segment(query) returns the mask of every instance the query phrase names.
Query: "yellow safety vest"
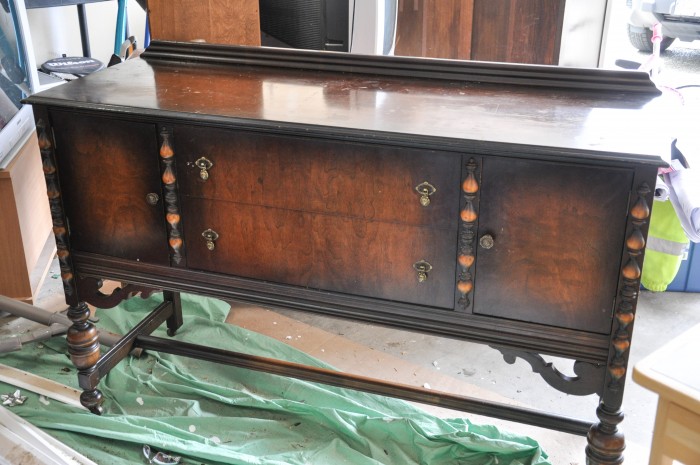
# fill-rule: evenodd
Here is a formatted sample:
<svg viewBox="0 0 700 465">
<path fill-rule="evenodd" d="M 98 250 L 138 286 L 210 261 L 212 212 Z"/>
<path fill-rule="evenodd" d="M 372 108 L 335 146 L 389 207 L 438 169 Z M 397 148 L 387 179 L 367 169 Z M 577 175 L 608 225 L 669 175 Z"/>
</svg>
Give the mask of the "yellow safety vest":
<svg viewBox="0 0 700 465">
<path fill-rule="evenodd" d="M 671 201 L 654 201 L 652 211 L 641 280 L 642 285 L 650 291 L 663 292 L 673 280 L 678 272 L 684 255 L 688 251 L 689 241 L 683 230 Z"/>
</svg>

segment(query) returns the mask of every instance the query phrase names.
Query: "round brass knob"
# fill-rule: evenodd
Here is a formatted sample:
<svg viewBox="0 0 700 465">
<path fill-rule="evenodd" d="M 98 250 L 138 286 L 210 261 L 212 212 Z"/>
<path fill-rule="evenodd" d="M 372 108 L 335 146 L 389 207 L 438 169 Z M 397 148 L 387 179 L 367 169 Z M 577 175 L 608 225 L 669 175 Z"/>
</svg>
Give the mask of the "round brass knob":
<svg viewBox="0 0 700 465">
<path fill-rule="evenodd" d="M 146 201 L 149 205 L 154 206 L 158 204 L 159 200 L 160 199 L 158 194 L 154 193 L 148 193 L 146 196 Z"/>
<path fill-rule="evenodd" d="M 485 234 L 487 235 L 482 236 L 479 241 L 480 246 L 485 249 L 491 249 L 494 245 L 495 244 L 494 239 L 490 234 Z"/>
</svg>

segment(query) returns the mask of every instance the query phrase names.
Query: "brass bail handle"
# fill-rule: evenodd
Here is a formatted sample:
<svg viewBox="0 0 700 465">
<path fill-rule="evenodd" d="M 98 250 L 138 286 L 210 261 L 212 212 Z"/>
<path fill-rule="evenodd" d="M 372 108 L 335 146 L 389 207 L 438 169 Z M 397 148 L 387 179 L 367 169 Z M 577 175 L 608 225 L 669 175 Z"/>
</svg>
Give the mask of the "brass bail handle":
<svg viewBox="0 0 700 465">
<path fill-rule="evenodd" d="M 212 229 L 208 229 L 203 232 L 202 231 L 202 235 L 206 241 L 206 246 L 208 250 L 213 251 L 215 248 L 215 242 L 219 237 L 218 233 Z"/>
<path fill-rule="evenodd" d="M 422 283 L 426 281 L 428 277 L 428 272 L 430 272 L 433 268 L 431 264 L 424 260 L 420 260 L 412 265 L 417 272 L 418 283 Z"/>
<path fill-rule="evenodd" d="M 427 182 L 423 182 L 414 188 L 420 196 L 419 200 L 421 205 L 425 207 L 429 206 L 431 202 L 430 196 L 434 194 L 437 190 L 434 186 Z"/>
<path fill-rule="evenodd" d="M 200 178 L 205 181 L 209 179 L 209 174 L 208 170 L 210 170 L 213 166 L 213 162 L 205 157 L 201 157 L 194 162 L 195 166 L 200 169 Z"/>
</svg>

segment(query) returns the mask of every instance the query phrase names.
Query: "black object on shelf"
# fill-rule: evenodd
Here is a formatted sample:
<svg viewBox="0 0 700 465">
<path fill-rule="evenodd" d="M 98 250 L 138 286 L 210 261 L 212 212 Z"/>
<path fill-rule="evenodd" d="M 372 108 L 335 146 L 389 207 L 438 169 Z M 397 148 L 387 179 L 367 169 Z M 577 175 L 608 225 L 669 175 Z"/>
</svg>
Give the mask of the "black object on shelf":
<svg viewBox="0 0 700 465">
<path fill-rule="evenodd" d="M 52 74 L 71 74 L 80 77 L 87 75 L 104 68 L 104 64 L 100 61 L 89 57 L 68 57 L 65 56 L 53 59 L 47 61 L 41 65 L 42 71 Z"/>
</svg>

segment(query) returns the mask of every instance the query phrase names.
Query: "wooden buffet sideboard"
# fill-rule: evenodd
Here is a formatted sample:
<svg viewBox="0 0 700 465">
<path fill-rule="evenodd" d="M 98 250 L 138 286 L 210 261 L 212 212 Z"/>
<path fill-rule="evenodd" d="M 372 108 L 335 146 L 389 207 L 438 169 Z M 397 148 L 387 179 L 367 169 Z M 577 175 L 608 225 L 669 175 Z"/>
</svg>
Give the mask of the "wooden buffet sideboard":
<svg viewBox="0 0 700 465">
<path fill-rule="evenodd" d="M 69 315 L 74 323 L 67 337 L 73 362 L 78 368 L 83 404 L 98 414 L 101 410 L 100 379 L 135 346 L 308 379 L 588 435 L 587 459 L 590 464 L 621 464 L 625 440 L 618 428 L 643 257 L 656 174 L 672 138 L 659 124 L 671 104 L 642 73 L 392 57 L 369 57 L 327 53 L 155 41 L 141 57 L 29 98 L 34 107 Z M 509 364 L 521 356 L 554 388 L 572 395 L 600 395 L 597 424 L 553 414 L 499 404 L 153 337 L 148 334 L 165 321 L 171 335 L 183 324 L 178 291 L 312 311 L 489 344 L 501 351 Z M 163 289 L 165 301 L 102 357 L 85 301 L 107 309 L 133 293 Z M 565 376 L 543 361 L 541 353 L 573 359 L 575 376 Z M 129 284 L 107 296 L 98 291 L 103 277 Z"/>
</svg>

